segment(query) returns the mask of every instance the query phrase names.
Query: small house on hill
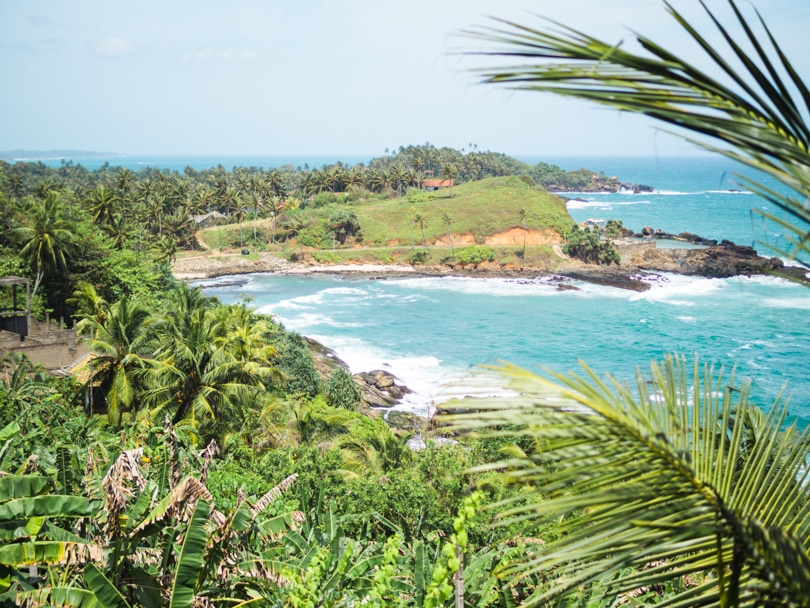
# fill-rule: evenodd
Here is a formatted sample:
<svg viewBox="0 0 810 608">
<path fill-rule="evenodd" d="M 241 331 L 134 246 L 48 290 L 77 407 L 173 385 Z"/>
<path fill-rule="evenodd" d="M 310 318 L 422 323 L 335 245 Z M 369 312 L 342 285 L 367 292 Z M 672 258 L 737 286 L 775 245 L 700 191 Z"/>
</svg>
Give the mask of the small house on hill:
<svg viewBox="0 0 810 608">
<path fill-rule="evenodd" d="M 202 228 L 223 223 L 227 218 L 225 215 L 217 211 L 213 211 L 206 214 L 198 215 L 192 215 L 191 218 Z"/>
<path fill-rule="evenodd" d="M 427 179 L 422 182 L 424 188 L 428 191 L 434 191 L 453 187 L 454 183 L 454 180 L 448 179 Z"/>
</svg>

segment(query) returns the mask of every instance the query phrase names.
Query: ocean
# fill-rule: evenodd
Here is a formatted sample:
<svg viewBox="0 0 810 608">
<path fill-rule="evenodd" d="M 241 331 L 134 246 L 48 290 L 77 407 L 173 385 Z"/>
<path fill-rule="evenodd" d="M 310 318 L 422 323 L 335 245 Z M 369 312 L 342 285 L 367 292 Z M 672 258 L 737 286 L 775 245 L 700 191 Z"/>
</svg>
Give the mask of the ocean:
<svg viewBox="0 0 810 608">
<path fill-rule="evenodd" d="M 260 274 L 233 278 L 236 284 L 218 285 L 222 280 L 202 282 L 207 293 L 229 303 L 248 298 L 257 311 L 272 314 L 288 328 L 315 339 L 335 350 L 354 372 L 387 368 L 415 391 L 400 408 L 425 414 L 450 397 L 496 392 L 503 388 L 503 380 L 482 367 L 507 361 L 540 373 L 577 371 L 581 360 L 597 371 L 632 383 L 637 369 L 648 370 L 650 361 L 672 353 L 722 366 L 725 376 L 752 381 L 751 400 L 765 408 L 782 393 L 791 399 L 791 417 L 804 427 L 810 420 L 810 380 L 805 367 L 810 359 L 810 289 L 772 277 L 709 279 L 662 274 L 653 280 L 650 291 L 639 293 L 577 282 L 578 291 L 559 291 L 545 279 L 401 278 L 381 280 L 332 276 L 277 276 Z M 570 194 L 569 211 L 577 222 L 588 218 L 619 219 L 637 232 L 645 225 L 675 233 L 686 231 L 708 238 L 727 239 L 768 252 L 767 243 L 784 247 L 784 235 L 751 211 L 755 208 L 775 211 L 740 186 L 728 161 L 711 157 L 646 159 L 641 158 L 540 158 L 568 169 L 587 167 L 627 181 L 654 186 L 654 194 Z"/>
<path fill-rule="evenodd" d="M 399 408 L 425 414 L 450 397 L 498 392 L 504 381 L 481 366 L 507 361 L 540 373 L 577 371 L 582 360 L 599 373 L 632 383 L 637 369 L 648 370 L 650 361 L 672 353 L 709 362 L 729 376 L 752 381 L 752 401 L 766 408 L 781 394 L 790 397 L 792 419 L 804 426 L 810 423 L 810 378 L 805 367 L 810 360 L 810 289 L 771 277 L 710 279 L 661 274 L 648 292 L 638 293 L 576 282 L 579 291 L 560 291 L 543 279 L 404 278 L 379 280 L 333 276 L 277 276 L 260 274 L 203 282 L 207 293 L 229 303 L 248 298 L 257 310 L 274 315 L 286 327 L 313 338 L 335 350 L 354 372 L 387 368 L 415 391 Z M 569 211 L 576 222 L 591 218 L 618 219 L 637 232 L 647 225 L 671 233 L 687 232 L 755 247 L 764 254 L 787 245 L 783 231 L 753 211 L 779 212 L 745 190 L 733 173 L 742 169 L 727 160 L 711 156 L 646 158 L 584 157 L 518 157 L 528 163 L 549 162 L 570 170 L 585 167 L 628 182 L 654 186 L 654 193 L 570 194 Z M 179 157 L 150 156 L 72 159 L 93 169 L 107 162 L 136 169 L 149 165 L 181 171 L 187 166 L 201 170 L 215 165 L 276 167 L 284 165 L 318 167 L 340 161 L 349 165 L 370 160 L 370 156 L 311 155 L 307 156 Z"/>
</svg>

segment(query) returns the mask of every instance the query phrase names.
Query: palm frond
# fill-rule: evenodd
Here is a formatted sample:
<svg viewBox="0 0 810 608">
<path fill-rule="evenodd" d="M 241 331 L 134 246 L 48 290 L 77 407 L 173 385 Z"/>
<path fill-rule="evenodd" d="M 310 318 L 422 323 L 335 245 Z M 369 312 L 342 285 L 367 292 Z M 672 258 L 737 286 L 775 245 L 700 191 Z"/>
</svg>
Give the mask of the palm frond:
<svg viewBox="0 0 810 608">
<path fill-rule="evenodd" d="M 810 434 L 791 427 L 781 431 L 787 415 L 787 403 L 778 401 L 765 417 L 755 415 L 745 384 L 740 387 L 705 365 L 688 369 L 684 360 L 668 358 L 661 364 L 653 364 L 649 378 L 640 373 L 633 388 L 609 377 L 602 379 L 583 364 L 584 374 L 556 375 L 556 383 L 512 366 L 500 367 L 521 397 L 475 402 L 476 410 L 449 416 L 457 432 L 502 436 L 521 435 L 532 437 L 542 449 L 483 467 L 506 470 L 511 480 L 536 487 L 537 498 L 526 502 L 524 493 L 496 504 L 502 523 L 556 521 L 559 536 L 505 571 L 511 575 L 554 574 L 552 581 L 532 600 L 537 603 L 575 592 L 583 585 L 598 584 L 607 572 L 615 574 L 604 592 L 624 594 L 665 582 L 678 582 L 691 575 L 702 582 L 669 599 L 674 605 L 683 600 L 695 605 L 713 605 L 738 596 L 742 605 L 768 594 L 782 601 L 805 602 L 810 570 L 802 570 L 810 543 L 810 503 L 807 486 Z"/>
<path fill-rule="evenodd" d="M 793 219 L 781 225 L 789 231 L 789 256 L 809 253 L 810 139 L 810 92 L 759 15 L 759 28 L 752 27 L 734 0 L 728 0 L 738 27 L 742 30 L 740 43 L 707 6 L 701 3 L 734 62 L 726 60 L 716 44 L 700 33 L 682 14 L 666 3 L 670 15 L 689 36 L 705 59 L 705 71 L 639 33 L 633 35 L 646 54 L 625 51 L 622 43 L 612 44 L 551 21 L 556 30 L 542 30 L 499 19 L 499 26 L 478 28 L 463 34 L 494 45 L 471 54 L 521 59 L 524 64 L 475 70 L 487 83 L 505 84 L 516 89 L 544 91 L 587 100 L 629 112 L 640 113 L 707 138 L 687 140 L 762 172 L 791 189 L 796 196 L 765 197 Z M 765 195 L 769 189 L 759 181 L 747 178 L 746 183 L 756 194 Z M 723 147 L 712 146 L 711 140 L 720 141 Z M 708 70 L 721 74 L 716 79 Z"/>
</svg>

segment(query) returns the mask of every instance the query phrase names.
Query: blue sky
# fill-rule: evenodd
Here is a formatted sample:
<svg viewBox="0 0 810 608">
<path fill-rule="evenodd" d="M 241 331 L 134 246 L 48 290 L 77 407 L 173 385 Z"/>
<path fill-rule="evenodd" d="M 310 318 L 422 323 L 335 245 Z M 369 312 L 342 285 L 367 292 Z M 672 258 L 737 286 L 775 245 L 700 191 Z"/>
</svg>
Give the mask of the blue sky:
<svg viewBox="0 0 810 608">
<path fill-rule="evenodd" d="M 692 147 L 671 136 L 657 132 L 646 119 L 550 96 L 479 85 L 469 71 L 480 59 L 459 56 L 455 51 L 475 44 L 456 35 L 461 29 L 487 24 L 489 14 L 539 26 L 539 14 L 615 42 L 628 37 L 628 26 L 680 51 L 684 42 L 659 0 L 220 0 L 142 0 L 134 3 L 91 0 L 0 0 L 0 114 L 0 149 L 77 149 L 140 154 L 381 154 L 387 148 L 427 142 L 461 148 L 469 144 L 514 155 L 659 155 L 695 153 Z M 804 0 L 761 0 L 758 7 L 805 79 L 810 81 L 810 58 L 806 52 L 806 37 L 810 27 L 810 4 Z M 697 0 L 681 0 L 674 5 L 696 16 Z M 726 2 L 709 0 L 709 5 L 723 13 Z"/>
</svg>

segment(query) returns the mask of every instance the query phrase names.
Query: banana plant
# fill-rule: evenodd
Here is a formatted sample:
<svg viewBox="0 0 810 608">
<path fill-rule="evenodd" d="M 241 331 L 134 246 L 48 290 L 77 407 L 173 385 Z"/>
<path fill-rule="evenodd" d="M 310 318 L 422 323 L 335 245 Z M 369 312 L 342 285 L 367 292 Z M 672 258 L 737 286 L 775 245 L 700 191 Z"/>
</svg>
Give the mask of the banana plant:
<svg viewBox="0 0 810 608">
<path fill-rule="evenodd" d="M 52 519 L 81 518 L 92 516 L 98 510 L 98 504 L 88 501 L 85 497 L 50 494 L 50 481 L 45 477 L 37 475 L 7 475 L 0 478 L 0 592 L 7 594 L 13 586 L 18 590 L 23 590 L 37 584 L 41 575 L 39 567 L 59 564 L 71 566 L 100 557 L 101 550 L 79 536 L 61 528 L 54 523 Z M 21 569 L 26 567 L 28 571 L 26 576 Z"/>
</svg>

